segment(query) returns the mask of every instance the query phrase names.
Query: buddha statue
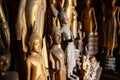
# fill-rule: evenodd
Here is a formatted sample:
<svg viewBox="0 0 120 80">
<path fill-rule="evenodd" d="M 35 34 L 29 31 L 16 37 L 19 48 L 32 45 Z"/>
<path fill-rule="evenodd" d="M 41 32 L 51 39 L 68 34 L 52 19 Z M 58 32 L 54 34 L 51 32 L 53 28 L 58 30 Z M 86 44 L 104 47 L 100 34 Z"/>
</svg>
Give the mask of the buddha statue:
<svg viewBox="0 0 120 80">
<path fill-rule="evenodd" d="M 40 36 L 37 32 L 33 32 L 30 37 L 29 41 L 30 51 L 29 50 L 30 53 L 26 60 L 27 72 L 27 79 L 25 80 L 47 80 L 47 77 L 45 67 L 44 60 L 41 54 L 40 55 L 41 51 L 40 44 L 41 46 Z"/>
<path fill-rule="evenodd" d="M 46 8 L 46 0 L 20 0 L 20 2 L 19 6 L 17 19 L 16 24 L 16 32 L 17 40 L 21 40 L 22 42 L 22 49 L 26 54 L 27 50 L 27 44 L 26 44 L 34 28 L 34 22 L 36 22 L 36 27 L 39 34 L 41 38 L 41 40 L 42 40 L 44 29 L 44 24 Z"/>
<path fill-rule="evenodd" d="M 69 79 L 70 75 L 74 74 L 73 73 L 73 69 L 76 65 L 76 58 L 75 54 L 76 56 L 75 52 L 75 48 L 73 35 L 69 28 L 67 26 L 68 22 L 68 18 L 66 13 L 62 10 L 61 11 L 59 14 L 60 21 L 61 27 L 61 31 L 62 35 L 61 38 L 62 36 L 62 41 L 61 45 L 64 51 L 67 56 L 67 75 Z"/>
<path fill-rule="evenodd" d="M 3 48 L 2 50 L 0 47 L 0 80 L 19 80 L 18 75 L 18 73 L 14 71 L 8 71 L 8 70 L 10 66 L 11 56 L 10 52 Z"/>
<path fill-rule="evenodd" d="M 115 7 L 116 0 L 111 0 L 111 7 L 108 12 L 106 19 L 107 33 L 107 42 L 106 40 L 107 44 L 106 42 L 107 48 L 107 56 L 113 56 L 113 52 L 116 47 L 117 49 L 118 43 L 117 44 L 118 35 L 119 31 L 118 33 L 118 27 L 120 27 L 120 22 L 119 18 L 120 12 L 120 8 L 116 6 Z"/>
<path fill-rule="evenodd" d="M 49 68 L 51 80 L 66 80 L 66 72 L 65 59 L 65 55 L 63 51 L 59 45 L 60 45 L 61 41 L 61 33 L 59 28 L 58 27 L 54 27 L 52 30 L 52 34 L 51 35 L 53 42 L 52 46 L 49 52 Z"/>
<path fill-rule="evenodd" d="M 97 32 L 97 24 L 95 14 L 94 8 L 92 7 L 91 6 L 91 0 L 85 0 L 85 8 L 82 10 L 81 15 L 81 22 L 83 26 L 83 29 L 86 35 L 85 38 L 84 42 L 86 43 L 83 45 L 86 45 L 88 41 L 88 36 L 90 32 Z"/>
<path fill-rule="evenodd" d="M 4 14 L 2 6 L 2 2 L 0 2 L 0 24 L 1 22 L 0 31 L 0 47 L 4 48 L 8 50 L 9 50 L 10 46 L 10 33 L 8 24 L 6 20 L 6 18 Z"/>
</svg>

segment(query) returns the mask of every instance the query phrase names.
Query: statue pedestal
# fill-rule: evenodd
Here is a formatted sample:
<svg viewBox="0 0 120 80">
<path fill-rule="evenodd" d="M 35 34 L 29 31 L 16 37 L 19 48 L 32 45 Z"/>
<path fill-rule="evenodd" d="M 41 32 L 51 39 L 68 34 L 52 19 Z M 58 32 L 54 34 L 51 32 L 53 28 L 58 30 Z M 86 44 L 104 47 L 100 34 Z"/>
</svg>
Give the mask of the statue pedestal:
<svg viewBox="0 0 120 80">
<path fill-rule="evenodd" d="M 115 61 L 116 60 L 115 57 L 106 57 L 105 64 L 105 69 L 107 70 L 111 70 L 115 71 L 116 66 Z"/>
</svg>

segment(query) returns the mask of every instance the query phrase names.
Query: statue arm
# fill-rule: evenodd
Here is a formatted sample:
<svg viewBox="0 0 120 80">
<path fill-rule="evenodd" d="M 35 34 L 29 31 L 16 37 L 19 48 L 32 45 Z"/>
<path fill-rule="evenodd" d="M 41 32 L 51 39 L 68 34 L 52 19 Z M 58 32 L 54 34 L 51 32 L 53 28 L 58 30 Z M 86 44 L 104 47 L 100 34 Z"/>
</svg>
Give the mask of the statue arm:
<svg viewBox="0 0 120 80">
<path fill-rule="evenodd" d="M 5 16 L 2 8 L 2 4 L 0 2 L 0 18 L 2 22 L 2 30 L 5 37 L 6 42 L 6 46 L 8 50 L 10 46 L 10 33 L 8 24 L 5 18 Z"/>
<path fill-rule="evenodd" d="M 47 80 L 47 76 L 45 67 L 44 60 L 42 66 L 43 74 L 43 78 L 41 79 L 46 80 Z"/>
<path fill-rule="evenodd" d="M 52 53 L 50 53 L 49 56 L 50 61 L 52 65 L 52 69 L 55 69 L 55 62 L 53 58 Z"/>
<path fill-rule="evenodd" d="M 16 24 L 16 30 L 17 40 L 21 40 L 23 29 L 25 26 L 23 25 L 26 25 L 25 20 L 25 13 L 26 1 L 28 0 L 20 0 L 20 2 L 19 6 L 17 19 Z"/>
<path fill-rule="evenodd" d="M 93 20 L 94 20 L 95 32 L 97 32 L 97 27 L 98 29 L 97 25 L 97 21 L 96 20 L 94 8 L 92 8 L 92 12 Z"/>
<path fill-rule="evenodd" d="M 31 64 L 29 59 L 28 58 L 26 62 L 27 70 L 27 80 L 32 80 L 30 79 L 31 69 Z"/>
<path fill-rule="evenodd" d="M 120 36 L 120 18 L 119 20 L 120 16 L 120 7 L 118 7 L 118 12 L 117 17 L 118 25 L 119 29 L 118 27 L 119 30 L 119 33 L 118 33 Z"/>
</svg>

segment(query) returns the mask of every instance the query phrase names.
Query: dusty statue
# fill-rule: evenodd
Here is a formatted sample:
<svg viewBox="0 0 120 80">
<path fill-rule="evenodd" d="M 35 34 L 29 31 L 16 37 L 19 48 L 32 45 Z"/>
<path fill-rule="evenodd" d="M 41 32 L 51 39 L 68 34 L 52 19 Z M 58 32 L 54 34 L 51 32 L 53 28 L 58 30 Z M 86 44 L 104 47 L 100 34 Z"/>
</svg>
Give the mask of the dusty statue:
<svg viewBox="0 0 120 80">
<path fill-rule="evenodd" d="M 8 71 L 8 70 L 10 66 L 11 55 L 10 52 L 5 49 L 1 49 L 0 47 L 0 80 L 19 80 L 17 72 L 13 71 Z"/>
<path fill-rule="evenodd" d="M 40 55 L 41 50 L 40 46 L 41 42 L 40 40 L 40 36 L 37 32 L 33 32 L 30 37 L 29 42 L 30 50 L 30 54 L 27 58 L 26 60 L 27 70 L 27 80 L 47 80 L 47 77 L 45 67 L 44 60 L 41 54 Z"/>
<path fill-rule="evenodd" d="M 10 34 L 9 27 L 4 14 L 2 6 L 2 3 L 0 1 L 0 25 L 1 23 L 0 28 L 1 26 L 0 31 L 0 47 L 7 49 L 9 49 L 10 45 Z"/>
<path fill-rule="evenodd" d="M 26 43 L 30 36 L 33 30 L 34 25 L 33 27 L 34 22 L 36 22 L 36 24 L 38 32 L 42 32 L 40 33 L 39 34 L 41 38 L 42 41 L 42 39 L 44 26 L 44 22 L 46 7 L 46 0 L 20 0 L 20 2 L 19 6 L 17 19 L 16 24 L 16 32 L 17 40 L 21 40 L 22 42 L 22 48 L 24 52 L 27 52 L 27 48 Z"/>
<path fill-rule="evenodd" d="M 81 22 L 83 26 L 83 30 L 84 30 L 86 35 L 85 40 L 85 46 L 87 44 L 88 38 L 87 38 L 90 32 L 96 32 L 97 30 L 97 24 L 95 14 L 94 8 L 92 7 L 91 6 L 91 0 L 85 0 L 85 5 L 86 5 L 84 9 L 82 10 L 81 17 Z"/>
<path fill-rule="evenodd" d="M 111 8 L 109 10 L 107 15 L 109 16 L 106 17 L 106 21 L 107 25 L 106 24 L 107 28 L 107 42 L 106 40 L 107 44 L 106 42 L 108 52 L 107 53 L 108 56 L 113 56 L 113 52 L 116 47 L 117 49 L 118 44 L 117 41 L 118 37 L 117 39 L 118 35 L 118 27 L 120 27 L 120 22 L 119 18 L 120 12 L 120 8 L 116 6 L 115 7 L 116 0 L 111 0 Z"/>
<path fill-rule="evenodd" d="M 75 48 L 73 35 L 70 30 L 67 26 L 68 22 L 68 19 L 66 14 L 62 9 L 61 12 L 59 14 L 60 22 L 61 26 L 62 38 L 62 47 L 65 52 L 65 53 L 67 56 L 67 75 L 69 79 L 70 75 L 74 74 L 73 73 L 73 69 L 76 65 L 75 49 Z"/>
<path fill-rule="evenodd" d="M 65 55 L 63 51 L 60 47 L 59 44 L 60 46 L 61 40 L 61 33 L 59 28 L 56 27 L 52 29 L 52 34 L 51 34 L 53 42 L 52 47 L 49 52 L 49 68 L 51 80 L 66 80 L 66 74 L 65 59 Z"/>
</svg>

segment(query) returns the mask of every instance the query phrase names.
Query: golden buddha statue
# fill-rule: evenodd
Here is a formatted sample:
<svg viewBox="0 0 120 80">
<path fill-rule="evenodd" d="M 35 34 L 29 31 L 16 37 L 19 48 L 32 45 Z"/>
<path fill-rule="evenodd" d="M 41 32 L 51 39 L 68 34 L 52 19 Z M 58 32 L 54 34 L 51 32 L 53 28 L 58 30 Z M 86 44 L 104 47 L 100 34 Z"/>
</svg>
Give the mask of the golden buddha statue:
<svg viewBox="0 0 120 80">
<path fill-rule="evenodd" d="M 61 33 L 59 28 L 56 27 L 52 29 L 52 34 L 51 34 L 53 42 L 52 46 L 49 53 L 49 68 L 51 80 L 66 80 L 66 74 L 65 59 L 65 55 L 63 51 L 60 47 L 59 44 L 60 46 L 61 38 Z"/>
<path fill-rule="evenodd" d="M 27 80 L 47 80 L 47 77 L 45 67 L 44 60 L 41 54 L 38 54 L 41 52 L 40 43 L 41 45 L 40 36 L 37 32 L 33 32 L 30 37 L 29 42 L 30 50 L 30 54 L 27 58 L 26 60 L 27 70 Z"/>
<path fill-rule="evenodd" d="M 111 5 L 112 5 L 108 12 L 106 19 L 107 33 L 107 42 L 106 40 L 107 44 L 107 51 L 108 49 L 107 55 L 109 56 L 113 56 L 113 52 L 115 48 L 117 48 L 118 45 L 117 41 L 118 35 L 117 37 L 118 33 L 118 29 L 117 31 L 118 27 L 120 27 L 120 22 L 119 18 L 120 12 L 120 8 L 116 6 L 115 7 L 116 0 L 111 0 Z"/>
<path fill-rule="evenodd" d="M 85 40 L 85 46 L 87 44 L 88 40 L 88 36 L 90 32 L 96 32 L 97 30 L 97 24 L 95 14 L 94 8 L 92 7 L 91 6 L 91 0 L 85 0 L 85 5 L 86 5 L 85 9 L 82 10 L 81 17 L 81 22 L 83 26 L 83 30 L 84 30 L 86 35 Z"/>
<path fill-rule="evenodd" d="M 11 48 L 10 47 L 10 34 L 9 27 L 4 14 L 2 6 L 2 3 L 0 1 L 0 18 L 1 24 L 0 28 L 1 26 L 0 31 L 0 47 L 7 49 Z"/>
<path fill-rule="evenodd" d="M 44 25 L 46 6 L 46 0 L 20 0 L 20 3 L 18 13 L 16 24 L 16 32 L 17 40 L 21 40 L 22 42 L 22 47 L 24 52 L 27 52 L 27 48 L 26 43 L 30 36 L 34 28 L 33 24 L 35 23 L 33 22 L 36 22 L 36 26 L 37 30 L 38 31 L 42 41 L 43 32 L 44 32 L 43 28 L 44 30 Z"/>
</svg>

